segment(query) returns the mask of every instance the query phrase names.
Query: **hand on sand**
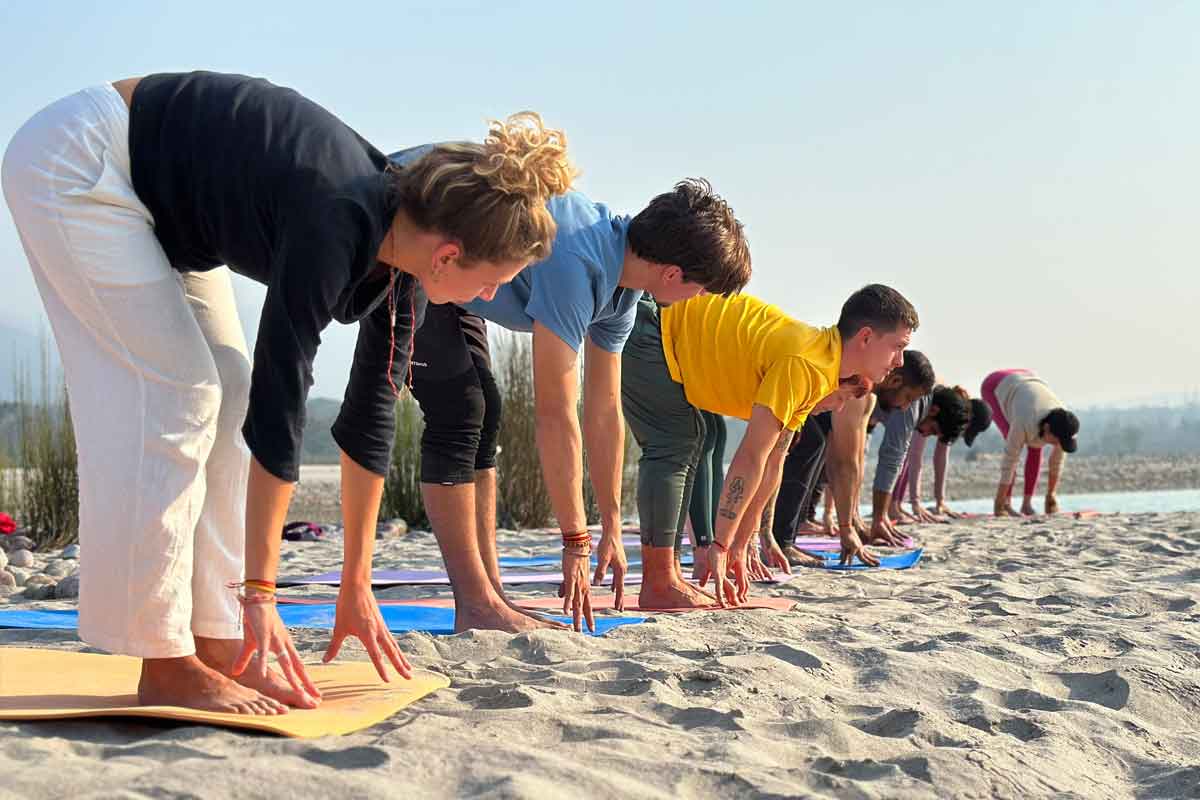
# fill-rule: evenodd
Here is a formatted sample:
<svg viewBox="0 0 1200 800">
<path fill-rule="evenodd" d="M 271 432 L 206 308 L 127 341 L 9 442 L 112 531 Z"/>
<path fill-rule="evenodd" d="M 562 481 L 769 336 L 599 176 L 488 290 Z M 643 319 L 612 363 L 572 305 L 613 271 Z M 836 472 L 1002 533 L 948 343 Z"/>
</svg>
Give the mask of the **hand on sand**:
<svg viewBox="0 0 1200 800">
<path fill-rule="evenodd" d="M 627 557 L 622 543 L 619 529 L 614 535 L 605 534 L 600 541 L 597 552 L 598 563 L 593 578 L 592 585 L 599 586 L 611 565 L 613 574 L 614 609 L 618 611 L 624 611 L 624 579 L 628 569 Z"/>
<path fill-rule="evenodd" d="M 761 541 L 763 551 L 762 556 L 763 560 L 767 565 L 787 574 L 791 574 L 790 562 L 787 557 L 774 538 L 774 536 L 764 536 Z"/>
<path fill-rule="evenodd" d="M 938 523 L 944 523 L 948 520 L 938 516 L 918 503 L 913 503 L 912 508 L 912 514 L 918 522 L 927 524 Z"/>
<path fill-rule="evenodd" d="M 871 566 L 879 566 L 879 560 L 866 549 L 856 532 L 850 527 L 844 527 L 839 534 L 841 541 L 841 554 L 839 564 L 844 565 L 850 565 L 856 557 L 864 564 Z"/>
<path fill-rule="evenodd" d="M 714 583 L 713 592 L 719 605 L 723 607 L 738 606 L 736 587 L 730 579 L 728 574 L 729 560 L 727 550 L 719 545 L 715 545 L 707 548 L 707 570 L 698 577 L 700 588 L 704 587 L 707 580 L 711 577 Z"/>
<path fill-rule="evenodd" d="M 734 554 L 728 561 L 728 570 L 734 585 L 736 593 L 737 605 L 745 603 L 749 595 L 751 576 L 748 561 L 748 553 L 746 549 L 742 549 L 739 553 Z"/>
<path fill-rule="evenodd" d="M 901 525 L 914 523 L 918 520 L 907 512 L 899 505 L 893 504 L 890 509 L 889 514 L 893 525 Z"/>
<path fill-rule="evenodd" d="M 590 552 L 576 552 L 572 550 L 564 549 L 562 559 L 563 582 L 560 586 L 560 595 L 563 599 L 563 615 L 571 615 L 575 632 L 582 632 L 582 622 L 586 622 L 589 631 L 594 632 L 595 628 L 590 598 L 589 576 L 590 562 Z"/>
<path fill-rule="evenodd" d="M 276 656 L 284 676 L 294 691 L 319 700 L 321 694 L 307 673 L 288 632 L 281 620 L 276 605 L 272 602 L 248 604 L 244 606 L 244 636 L 241 651 L 233 665 L 231 675 L 236 678 L 242 674 L 257 654 L 256 667 L 259 679 L 264 682 L 268 679 L 270 663 Z"/>
<path fill-rule="evenodd" d="M 882 518 L 876 518 L 873 522 L 867 541 L 869 543 L 880 544 L 897 547 L 902 546 L 904 539 L 891 523 L 887 520 Z"/>
<path fill-rule="evenodd" d="M 954 511 L 947 506 L 944 502 L 941 502 L 936 504 L 933 510 L 933 513 L 952 520 L 967 518 L 966 515 L 962 513 Z"/>
<path fill-rule="evenodd" d="M 1044 512 L 1047 514 L 1056 514 L 1059 510 L 1059 506 L 1056 495 L 1048 494 L 1045 500 Z"/>
<path fill-rule="evenodd" d="M 758 581 L 765 581 L 770 580 L 770 572 L 760 556 L 758 548 L 754 547 L 752 543 L 748 545 L 745 557 L 746 569 L 749 580 Z"/>
<path fill-rule="evenodd" d="M 375 598 L 369 587 L 343 582 L 339 591 L 335 613 L 335 623 L 330 643 L 322 659 L 326 664 L 337 656 L 345 639 L 349 636 L 354 636 L 362 642 L 382 681 L 390 682 L 384 658 L 390 662 L 402 678 L 409 679 L 412 675 L 411 666 L 399 649 L 383 618 Z"/>
</svg>

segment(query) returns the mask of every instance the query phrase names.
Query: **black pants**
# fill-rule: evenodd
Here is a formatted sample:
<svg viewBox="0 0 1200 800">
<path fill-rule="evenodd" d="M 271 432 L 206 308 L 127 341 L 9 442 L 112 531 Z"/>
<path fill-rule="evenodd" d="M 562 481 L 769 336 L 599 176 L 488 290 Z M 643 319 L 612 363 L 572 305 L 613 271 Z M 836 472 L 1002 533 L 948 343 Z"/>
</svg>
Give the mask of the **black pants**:
<svg viewBox="0 0 1200 800">
<path fill-rule="evenodd" d="M 774 511 L 773 535 L 781 547 L 794 543 L 796 530 L 807 517 L 815 489 L 823 470 L 828 436 L 832 422 L 830 413 L 826 412 L 807 419 L 796 442 L 785 459 L 781 484 Z"/>
<path fill-rule="evenodd" d="M 492 372 L 485 320 L 451 304 L 427 306 L 424 322 L 415 335 L 412 362 L 412 391 L 422 410 L 425 424 L 421 447 L 421 482 L 445 485 L 474 483 L 474 471 L 495 468 L 497 440 L 501 416 L 501 397 Z"/>
</svg>

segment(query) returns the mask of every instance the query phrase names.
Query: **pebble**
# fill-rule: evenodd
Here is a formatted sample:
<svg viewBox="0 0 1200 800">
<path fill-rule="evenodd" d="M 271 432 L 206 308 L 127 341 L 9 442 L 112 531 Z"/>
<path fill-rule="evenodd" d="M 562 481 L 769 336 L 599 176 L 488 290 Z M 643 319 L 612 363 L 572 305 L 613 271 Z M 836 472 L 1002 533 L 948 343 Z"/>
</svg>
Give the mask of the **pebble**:
<svg viewBox="0 0 1200 800">
<path fill-rule="evenodd" d="M 28 537 L 21 535 L 11 535 L 7 536 L 0 536 L 0 547 L 10 552 L 17 550 L 32 550 L 36 548 L 36 544 Z"/>
<path fill-rule="evenodd" d="M 10 565 L 7 570 L 14 578 L 16 582 L 16 586 L 23 586 L 30 575 L 33 574 L 33 570 Z"/>
<path fill-rule="evenodd" d="M 0 548 L 0 570 L 2 570 L 8 566 L 8 561 L 7 552 Z"/>
<path fill-rule="evenodd" d="M 80 549 L 79 544 L 73 544 L 64 548 L 60 556 L 63 559 L 79 559 Z"/>
<path fill-rule="evenodd" d="M 77 569 L 76 571 L 62 579 L 55 588 L 54 595 L 57 599 L 74 599 L 79 597 L 79 573 Z"/>
<path fill-rule="evenodd" d="M 64 560 L 60 559 L 49 562 L 43 570 L 43 574 L 57 578 L 65 577 L 77 569 L 77 563 L 69 559 Z"/>
<path fill-rule="evenodd" d="M 7 571 L 0 568 L 0 589 L 7 588 L 17 588 L 17 581 L 14 575 Z"/>
<path fill-rule="evenodd" d="M 36 574 L 28 577 L 24 585 L 24 596 L 31 600 L 42 600 L 54 597 L 55 587 L 57 582 L 54 578 L 41 574 Z"/>
<path fill-rule="evenodd" d="M 0 601 L 4 601 L 7 602 L 8 597 L 21 591 L 20 587 L 11 586 L 7 586 L 0 582 Z"/>
<path fill-rule="evenodd" d="M 34 556 L 28 549 L 17 549 L 9 552 L 8 557 L 8 561 L 11 566 L 26 568 L 34 566 Z"/>
<path fill-rule="evenodd" d="M 408 526 L 406 521 L 400 518 L 395 518 L 377 523 L 376 539 L 380 540 L 397 538 L 406 534 L 408 530 Z"/>
</svg>

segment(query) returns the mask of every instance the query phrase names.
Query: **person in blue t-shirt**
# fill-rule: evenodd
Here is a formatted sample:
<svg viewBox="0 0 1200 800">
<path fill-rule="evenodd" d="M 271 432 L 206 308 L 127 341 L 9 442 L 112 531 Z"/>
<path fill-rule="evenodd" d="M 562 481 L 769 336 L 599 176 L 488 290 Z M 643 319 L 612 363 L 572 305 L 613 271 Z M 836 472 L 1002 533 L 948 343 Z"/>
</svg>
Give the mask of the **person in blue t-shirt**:
<svg viewBox="0 0 1200 800">
<path fill-rule="evenodd" d="M 427 307 L 425 323 L 415 336 L 412 388 L 425 416 L 421 466 L 422 497 L 445 561 L 455 596 L 457 629 L 525 630 L 553 625 L 509 603 L 501 586 L 495 540 L 496 476 L 496 439 L 500 421 L 500 398 L 491 370 L 484 319 L 510 330 L 532 332 L 537 445 L 551 502 L 563 536 L 564 613 L 569 607 L 578 631 L 583 619 L 593 628 L 589 586 L 591 539 L 587 529 L 583 489 L 583 450 L 585 445 L 603 529 L 596 582 L 612 567 L 617 607 L 623 607 L 623 580 L 627 563 L 621 541 L 620 498 L 625 429 L 620 400 L 620 353 L 632 328 L 638 298 L 647 290 L 663 304 L 683 300 L 703 292 L 729 294 L 741 290 L 751 275 L 750 255 L 741 226 L 728 205 L 702 180 L 685 180 L 655 199 L 635 217 L 620 216 L 574 191 L 547 202 L 558 229 L 550 257 L 525 269 L 489 301 Z M 582 426 L 578 414 L 578 361 L 584 358 Z"/>
</svg>

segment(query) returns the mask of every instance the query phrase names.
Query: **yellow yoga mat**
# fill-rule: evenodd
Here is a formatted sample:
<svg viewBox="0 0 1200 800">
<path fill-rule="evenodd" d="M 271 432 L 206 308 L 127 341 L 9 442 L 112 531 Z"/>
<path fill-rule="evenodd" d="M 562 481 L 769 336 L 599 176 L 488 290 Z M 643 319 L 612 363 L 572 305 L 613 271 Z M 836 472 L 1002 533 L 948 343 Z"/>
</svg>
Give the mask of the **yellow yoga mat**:
<svg viewBox="0 0 1200 800">
<path fill-rule="evenodd" d="M 427 695 L 450 684 L 445 676 L 420 671 L 407 681 L 392 673 L 392 683 L 383 683 L 370 662 L 349 662 L 307 667 L 324 698 L 322 704 L 314 710 L 291 709 L 287 714 L 275 716 L 254 716 L 200 711 L 171 706 L 137 706 L 136 690 L 140 672 L 140 660 L 132 657 L 13 647 L 0 649 L 0 720 L 43 720 L 86 717 L 135 716 L 257 730 L 298 738 L 346 734 L 376 724 Z"/>
</svg>

